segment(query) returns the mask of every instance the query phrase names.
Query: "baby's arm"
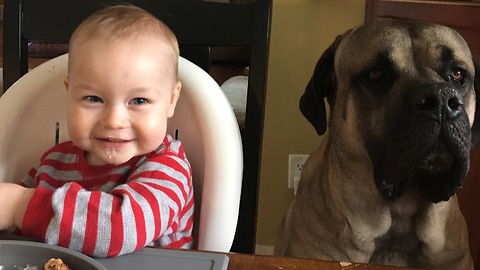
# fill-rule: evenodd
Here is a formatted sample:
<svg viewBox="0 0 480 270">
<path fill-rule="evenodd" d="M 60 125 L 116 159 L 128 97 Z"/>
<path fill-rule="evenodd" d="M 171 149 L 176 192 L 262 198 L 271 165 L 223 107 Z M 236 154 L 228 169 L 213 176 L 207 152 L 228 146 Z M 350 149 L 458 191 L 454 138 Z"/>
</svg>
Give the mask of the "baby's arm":
<svg viewBox="0 0 480 270">
<path fill-rule="evenodd" d="M 76 183 L 69 183 L 54 191 L 41 187 L 37 188 L 32 205 L 27 211 L 27 220 L 22 229 L 24 235 L 44 239 L 47 243 L 65 246 L 89 255 L 100 257 L 115 256 L 131 252 L 143 247 L 159 237 L 177 230 L 181 222 L 177 219 L 180 214 L 184 215 L 186 210 L 193 212 L 193 196 L 190 166 L 184 156 L 170 155 L 162 155 L 141 165 L 130 178 L 128 183 L 116 187 L 109 193 L 98 191 L 87 191 Z M 175 234 L 174 241 L 182 240 Z"/>
<path fill-rule="evenodd" d="M 0 183 L 0 230 L 6 230 L 15 227 L 20 227 L 23 221 L 24 214 L 31 198 L 35 190 L 23 187 L 17 184 L 9 183 Z"/>
</svg>

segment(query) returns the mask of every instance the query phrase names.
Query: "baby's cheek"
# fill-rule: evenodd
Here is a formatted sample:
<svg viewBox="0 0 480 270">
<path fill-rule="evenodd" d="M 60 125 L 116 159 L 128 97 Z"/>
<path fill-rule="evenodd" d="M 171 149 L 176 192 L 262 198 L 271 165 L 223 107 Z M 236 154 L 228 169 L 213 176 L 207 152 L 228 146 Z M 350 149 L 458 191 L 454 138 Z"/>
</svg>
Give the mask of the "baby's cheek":
<svg viewBox="0 0 480 270">
<path fill-rule="evenodd" d="M 151 123 L 153 125 L 145 126 L 139 134 L 137 143 L 140 149 L 146 153 L 153 151 L 161 145 L 166 135 L 167 128 L 167 124 L 158 124 L 160 123 L 155 124 Z"/>
</svg>

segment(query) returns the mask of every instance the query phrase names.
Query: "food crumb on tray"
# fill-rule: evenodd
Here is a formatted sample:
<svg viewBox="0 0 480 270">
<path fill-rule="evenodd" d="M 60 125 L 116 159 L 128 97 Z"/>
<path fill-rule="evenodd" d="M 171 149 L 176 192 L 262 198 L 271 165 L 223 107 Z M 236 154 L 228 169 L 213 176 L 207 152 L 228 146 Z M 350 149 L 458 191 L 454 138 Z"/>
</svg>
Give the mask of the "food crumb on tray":
<svg viewBox="0 0 480 270">
<path fill-rule="evenodd" d="M 71 270 L 68 265 L 64 263 L 61 259 L 57 258 L 51 258 L 44 266 L 44 270 Z"/>
<path fill-rule="evenodd" d="M 52 258 L 44 264 L 43 269 L 44 270 L 73 270 L 59 258 Z M 33 266 L 28 265 L 25 267 L 23 267 L 17 266 L 13 269 L 15 270 L 40 270 L 37 266 Z M 8 269 L 4 269 L 4 267 L 0 265 L 0 270 L 10 270 Z"/>
</svg>

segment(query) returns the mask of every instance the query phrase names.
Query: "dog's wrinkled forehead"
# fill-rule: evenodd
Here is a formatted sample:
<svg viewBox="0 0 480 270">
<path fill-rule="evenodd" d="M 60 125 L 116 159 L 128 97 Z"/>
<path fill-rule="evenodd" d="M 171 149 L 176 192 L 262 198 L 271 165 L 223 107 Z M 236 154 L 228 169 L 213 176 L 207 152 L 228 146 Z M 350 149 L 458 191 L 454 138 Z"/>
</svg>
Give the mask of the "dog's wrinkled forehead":
<svg viewBox="0 0 480 270">
<path fill-rule="evenodd" d="M 352 74 L 360 68 L 366 67 L 369 65 L 374 65 L 376 60 L 380 57 L 388 58 L 397 70 L 402 70 L 402 73 L 415 72 L 415 73 L 422 72 L 431 76 L 435 74 L 434 70 L 440 68 L 438 65 L 447 61 L 461 61 L 465 69 L 472 71 L 474 70 L 471 53 L 466 43 L 458 33 L 447 27 L 433 24 L 396 21 L 390 21 L 379 23 L 369 26 L 362 26 L 354 29 L 344 37 L 338 48 L 335 63 L 335 69 L 338 74 L 346 73 L 344 75 Z"/>
</svg>

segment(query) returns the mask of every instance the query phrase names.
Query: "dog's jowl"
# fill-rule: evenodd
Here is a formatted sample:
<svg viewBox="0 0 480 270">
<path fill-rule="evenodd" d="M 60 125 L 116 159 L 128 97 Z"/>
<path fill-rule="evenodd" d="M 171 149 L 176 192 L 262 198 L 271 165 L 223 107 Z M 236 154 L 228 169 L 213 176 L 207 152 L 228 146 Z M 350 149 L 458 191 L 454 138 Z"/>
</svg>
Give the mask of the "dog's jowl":
<svg viewBox="0 0 480 270">
<path fill-rule="evenodd" d="M 480 71 L 467 44 L 458 33 L 447 27 L 421 23 L 389 21 L 352 29 L 337 38 L 321 57 L 300 101 L 300 109 L 319 135 L 325 135 L 321 145 L 313 151 L 305 165 L 297 194 L 286 216 L 275 251 L 277 255 L 353 262 L 424 267 L 428 269 L 463 270 L 474 269 L 469 250 L 467 226 L 458 206 L 456 193 L 462 186 L 469 168 L 469 153 L 480 132 L 476 110 L 477 98 L 475 91 L 480 89 Z M 329 103 L 331 112 L 328 120 L 325 102 Z"/>
</svg>

